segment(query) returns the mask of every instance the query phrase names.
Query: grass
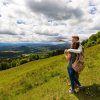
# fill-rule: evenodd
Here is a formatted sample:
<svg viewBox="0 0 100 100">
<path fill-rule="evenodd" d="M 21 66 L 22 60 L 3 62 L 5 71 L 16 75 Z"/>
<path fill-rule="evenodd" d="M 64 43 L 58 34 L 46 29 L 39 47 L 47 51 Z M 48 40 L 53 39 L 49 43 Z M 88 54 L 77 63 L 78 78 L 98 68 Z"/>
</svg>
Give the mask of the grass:
<svg viewBox="0 0 100 100">
<path fill-rule="evenodd" d="M 80 74 L 80 80 L 81 84 L 85 86 L 85 90 L 83 91 L 81 91 L 75 95 L 73 94 L 69 94 L 68 91 L 69 87 L 67 83 L 68 79 L 67 67 L 68 61 L 67 63 L 63 55 L 61 55 L 44 59 L 30 62 L 26 64 L 24 64 L 15 68 L 10 69 L 3 71 L 0 72 L 0 100 L 100 100 L 100 94 L 99 96 L 100 90 L 100 67 L 99 69 L 100 63 L 100 45 L 98 45 L 88 48 L 85 49 L 85 67 L 84 71 Z"/>
</svg>

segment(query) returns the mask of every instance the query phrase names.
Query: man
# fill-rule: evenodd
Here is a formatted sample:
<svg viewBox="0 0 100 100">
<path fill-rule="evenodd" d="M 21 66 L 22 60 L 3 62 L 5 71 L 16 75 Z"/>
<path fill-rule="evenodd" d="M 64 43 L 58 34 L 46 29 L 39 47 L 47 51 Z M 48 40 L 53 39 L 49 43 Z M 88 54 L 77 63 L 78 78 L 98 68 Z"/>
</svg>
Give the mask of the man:
<svg viewBox="0 0 100 100">
<path fill-rule="evenodd" d="M 78 49 L 67 49 L 67 52 L 80 53 L 82 52 L 82 46 L 80 42 L 80 45 Z M 77 36 L 72 36 L 72 45 L 74 42 L 78 42 L 79 41 L 79 37 Z"/>
</svg>

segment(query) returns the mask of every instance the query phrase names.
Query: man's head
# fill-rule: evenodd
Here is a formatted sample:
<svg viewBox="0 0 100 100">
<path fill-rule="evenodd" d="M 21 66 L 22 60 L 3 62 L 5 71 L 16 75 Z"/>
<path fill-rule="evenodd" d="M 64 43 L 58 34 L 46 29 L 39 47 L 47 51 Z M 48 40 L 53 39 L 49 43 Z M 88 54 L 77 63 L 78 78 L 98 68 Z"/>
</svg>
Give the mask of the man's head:
<svg viewBox="0 0 100 100">
<path fill-rule="evenodd" d="M 79 47 L 79 42 L 74 42 L 72 45 L 72 49 L 78 49 Z"/>
<path fill-rule="evenodd" d="M 79 36 L 72 36 L 72 43 L 80 41 L 79 40 Z"/>
</svg>

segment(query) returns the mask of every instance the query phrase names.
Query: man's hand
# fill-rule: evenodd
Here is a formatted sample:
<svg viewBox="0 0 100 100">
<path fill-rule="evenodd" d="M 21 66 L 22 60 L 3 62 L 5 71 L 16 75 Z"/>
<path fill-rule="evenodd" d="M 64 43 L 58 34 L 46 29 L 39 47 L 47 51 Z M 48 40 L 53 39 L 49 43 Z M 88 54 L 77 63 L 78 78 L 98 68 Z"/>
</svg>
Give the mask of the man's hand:
<svg viewBox="0 0 100 100">
<path fill-rule="evenodd" d="M 66 59 L 66 60 L 70 60 L 71 59 L 71 55 L 68 51 L 68 49 L 65 49 L 64 51 L 64 55 Z"/>
<path fill-rule="evenodd" d="M 65 49 L 64 51 L 64 55 L 65 54 L 69 52 L 67 50 L 69 49 Z"/>
</svg>

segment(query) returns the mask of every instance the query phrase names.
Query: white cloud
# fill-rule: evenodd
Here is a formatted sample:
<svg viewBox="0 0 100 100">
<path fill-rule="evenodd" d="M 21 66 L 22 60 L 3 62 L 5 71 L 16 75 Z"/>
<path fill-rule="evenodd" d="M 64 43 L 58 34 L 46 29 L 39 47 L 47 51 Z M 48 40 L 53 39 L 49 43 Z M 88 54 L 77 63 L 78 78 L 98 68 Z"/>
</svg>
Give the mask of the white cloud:
<svg viewBox="0 0 100 100">
<path fill-rule="evenodd" d="M 88 38 L 90 35 L 100 30 L 99 22 L 100 22 L 99 17 L 100 19 L 100 1 L 98 0 L 85 0 L 87 1 L 81 0 L 59 0 L 59 3 L 58 0 L 0 0 L 0 40 L 1 42 L 5 42 L 24 41 L 43 42 L 53 41 L 53 42 L 58 40 L 59 39 L 67 39 L 71 38 L 72 35 L 76 35 L 75 34 L 80 36 L 81 40 Z"/>
</svg>

